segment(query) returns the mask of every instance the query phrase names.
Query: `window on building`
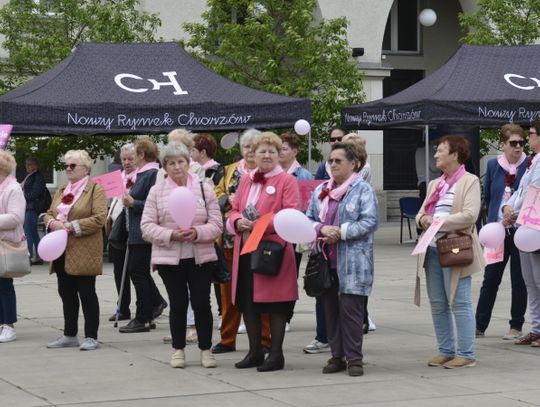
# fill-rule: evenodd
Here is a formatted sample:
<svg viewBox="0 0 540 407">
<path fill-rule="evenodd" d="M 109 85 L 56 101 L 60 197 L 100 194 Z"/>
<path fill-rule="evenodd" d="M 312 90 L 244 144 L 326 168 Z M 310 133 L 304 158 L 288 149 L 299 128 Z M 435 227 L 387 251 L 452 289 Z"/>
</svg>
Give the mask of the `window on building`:
<svg viewBox="0 0 540 407">
<path fill-rule="evenodd" d="M 420 26 L 418 21 L 419 5 L 420 0 L 395 0 L 390 11 L 387 22 L 383 39 L 383 53 L 411 53 L 415 54 L 420 52 Z"/>
</svg>

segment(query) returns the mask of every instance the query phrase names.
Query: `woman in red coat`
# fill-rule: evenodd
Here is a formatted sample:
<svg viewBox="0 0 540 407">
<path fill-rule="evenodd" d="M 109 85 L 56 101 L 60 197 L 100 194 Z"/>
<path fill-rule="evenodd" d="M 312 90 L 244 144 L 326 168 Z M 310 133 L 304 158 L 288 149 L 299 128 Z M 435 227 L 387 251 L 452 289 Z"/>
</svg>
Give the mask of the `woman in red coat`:
<svg viewBox="0 0 540 407">
<path fill-rule="evenodd" d="M 262 240 L 272 240 L 280 243 L 285 248 L 282 265 L 277 275 L 271 276 L 250 272 L 250 254 L 240 256 L 241 249 L 253 227 L 255 219 L 270 212 L 275 214 L 284 208 L 298 208 L 300 202 L 298 186 L 294 177 L 283 171 L 278 162 L 282 141 L 275 133 L 263 132 L 254 139 L 252 146 L 257 168 L 242 177 L 233 203 L 228 222 L 236 232 L 231 286 L 233 300 L 243 314 L 249 340 L 249 352 L 243 360 L 234 365 L 238 368 L 256 367 L 261 372 L 283 369 L 284 360 L 282 347 L 287 319 L 298 297 L 298 291 L 295 258 L 292 244 L 286 242 L 277 235 L 271 223 L 265 231 Z M 270 317 L 270 326 L 272 341 L 270 352 L 266 360 L 262 351 L 260 333 L 260 313 L 268 313 Z"/>
</svg>

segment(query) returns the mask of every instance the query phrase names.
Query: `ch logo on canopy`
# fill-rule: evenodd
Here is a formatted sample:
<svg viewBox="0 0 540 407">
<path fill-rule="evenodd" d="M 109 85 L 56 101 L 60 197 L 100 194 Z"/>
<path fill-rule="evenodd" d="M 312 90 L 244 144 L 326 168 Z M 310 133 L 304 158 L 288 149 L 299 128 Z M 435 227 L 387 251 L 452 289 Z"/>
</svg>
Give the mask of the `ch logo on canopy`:
<svg viewBox="0 0 540 407">
<path fill-rule="evenodd" d="M 150 78 L 146 79 L 140 77 L 136 75 L 128 73 L 122 73 L 115 76 L 114 80 L 117 86 L 129 92 L 138 93 L 142 93 L 146 92 L 150 90 L 160 90 L 161 87 L 168 86 L 172 86 L 174 89 L 173 95 L 185 95 L 189 93 L 182 89 L 176 78 L 177 73 L 174 70 L 169 72 L 162 72 L 163 76 L 167 77 L 170 81 L 159 82 L 155 79 Z M 127 86 L 125 83 L 125 79 L 130 79 L 139 81 L 143 81 L 140 87 Z M 154 86 L 150 89 L 147 84 L 143 83 L 147 81 L 149 82 Z"/>
<path fill-rule="evenodd" d="M 532 90 L 536 88 L 540 88 L 540 79 L 532 77 L 527 78 L 521 75 L 509 73 L 504 75 L 504 79 L 511 85 L 519 89 L 526 90 Z M 517 83 L 516 79 L 521 80 Z"/>
</svg>

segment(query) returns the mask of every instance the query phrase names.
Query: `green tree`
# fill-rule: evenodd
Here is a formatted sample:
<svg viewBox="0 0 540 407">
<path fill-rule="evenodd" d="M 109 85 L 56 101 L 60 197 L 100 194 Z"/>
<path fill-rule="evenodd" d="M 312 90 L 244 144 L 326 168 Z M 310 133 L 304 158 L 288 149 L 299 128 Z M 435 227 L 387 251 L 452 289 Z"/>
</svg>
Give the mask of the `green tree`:
<svg viewBox="0 0 540 407">
<path fill-rule="evenodd" d="M 0 9 L 0 33 L 5 37 L 2 46 L 8 53 L 8 58 L 0 63 L 0 70 L 4 77 L 0 82 L 0 94 L 4 93 L 51 68 L 68 56 L 81 43 L 86 41 L 103 42 L 152 42 L 156 40 L 155 33 L 161 22 L 157 15 L 139 11 L 139 0 L 11 0 Z M 104 137 L 32 137 L 22 136 L 12 138 L 11 147 L 15 149 L 18 160 L 25 155 L 33 153 L 46 165 L 58 165 L 61 157 L 67 150 L 74 148 L 87 150 L 94 158 L 112 155 L 119 146 L 131 137 L 124 136 Z"/>
<path fill-rule="evenodd" d="M 203 23 L 184 23 L 184 28 L 192 37 L 183 44 L 204 63 L 218 73 L 232 80 L 260 90 L 291 96 L 311 98 L 313 112 L 312 135 L 314 141 L 322 141 L 330 127 L 340 122 L 339 113 L 342 107 L 352 103 L 361 103 L 363 99 L 362 76 L 351 56 L 351 51 L 346 38 L 347 22 L 345 18 L 315 19 L 317 0 L 207 0 L 208 10 L 202 14 Z M 313 159 L 321 159 L 320 152 L 314 148 Z M 308 153 L 304 147 L 300 159 L 304 162 Z"/>
<path fill-rule="evenodd" d="M 540 36 L 540 0 L 478 0 L 478 11 L 471 14 L 460 13 L 459 21 L 463 31 L 467 33 L 460 41 L 473 45 L 502 45 L 513 46 L 534 44 Z M 481 153 L 486 154 L 491 147 L 498 146 L 499 139 L 498 130 L 481 130 Z"/>
</svg>

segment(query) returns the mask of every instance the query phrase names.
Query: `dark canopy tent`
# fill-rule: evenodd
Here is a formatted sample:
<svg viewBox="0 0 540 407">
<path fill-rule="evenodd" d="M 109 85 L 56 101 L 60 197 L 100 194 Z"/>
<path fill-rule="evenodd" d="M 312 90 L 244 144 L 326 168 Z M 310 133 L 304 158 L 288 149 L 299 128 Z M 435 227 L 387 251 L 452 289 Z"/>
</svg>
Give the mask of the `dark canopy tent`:
<svg viewBox="0 0 540 407">
<path fill-rule="evenodd" d="M 291 127 L 300 118 L 311 121 L 310 100 L 283 96 L 255 90 L 231 81 L 205 67 L 175 43 L 127 44 L 97 43 L 82 43 L 73 54 L 48 71 L 0 97 L 0 123 L 14 124 L 13 134 L 81 135 L 102 134 L 160 133 L 181 127 L 196 131 L 214 131 L 250 128 L 278 128 Z"/>
<path fill-rule="evenodd" d="M 449 61 L 439 69 L 424 79 L 395 95 L 367 103 L 349 106 L 342 109 L 342 123 L 348 129 L 377 129 L 391 127 L 409 127 L 417 125 L 470 125 L 482 127 L 496 127 L 509 122 L 525 125 L 540 117 L 540 45 L 522 46 L 477 46 L 463 45 Z"/>
</svg>

